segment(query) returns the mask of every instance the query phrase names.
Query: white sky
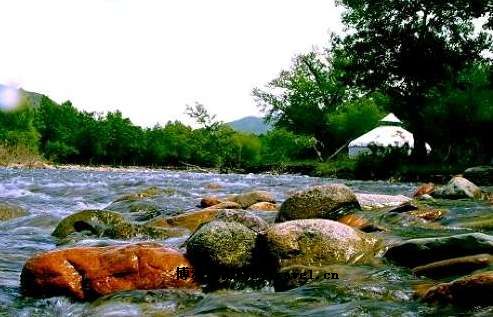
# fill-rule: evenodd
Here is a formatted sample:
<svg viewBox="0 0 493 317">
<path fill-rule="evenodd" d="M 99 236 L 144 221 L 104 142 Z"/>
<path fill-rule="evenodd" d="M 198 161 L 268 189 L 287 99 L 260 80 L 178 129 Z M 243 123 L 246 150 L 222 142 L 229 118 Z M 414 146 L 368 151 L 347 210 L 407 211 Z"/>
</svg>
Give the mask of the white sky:
<svg viewBox="0 0 493 317">
<path fill-rule="evenodd" d="M 230 121 L 244 116 L 260 114 L 251 95 L 251 90 L 276 77 L 280 70 L 289 66 L 294 55 L 308 50 L 314 45 L 323 46 L 327 43 L 329 31 L 340 32 L 342 27 L 339 21 L 340 11 L 331 0 L 183 0 L 175 1 L 153 0 L 0 0 L 0 83 L 18 85 L 28 90 L 46 94 L 59 103 L 70 99 L 76 107 L 90 111 L 105 111 L 119 109 L 135 123 L 146 126 L 177 119 L 188 122 L 184 113 L 185 105 L 198 101 L 202 103 L 221 120 Z"/>
</svg>

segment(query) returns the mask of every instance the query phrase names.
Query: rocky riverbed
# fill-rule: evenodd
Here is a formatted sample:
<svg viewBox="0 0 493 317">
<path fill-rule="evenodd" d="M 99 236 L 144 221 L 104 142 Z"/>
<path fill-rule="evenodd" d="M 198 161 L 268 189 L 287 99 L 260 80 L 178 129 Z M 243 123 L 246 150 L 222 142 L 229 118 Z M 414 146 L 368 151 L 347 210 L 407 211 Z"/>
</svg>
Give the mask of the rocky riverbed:
<svg viewBox="0 0 493 317">
<path fill-rule="evenodd" d="M 464 178 L 454 178 L 447 185 L 351 181 L 287 175 L 226 175 L 156 170 L 54 170 L 0 169 L 0 315 L 27 316 L 184 316 L 204 314 L 229 316 L 260 315 L 321 316 L 339 314 L 350 316 L 368 316 L 454 314 L 493 315 L 493 302 L 487 294 L 493 287 L 493 210 L 490 186 L 477 187 Z"/>
</svg>

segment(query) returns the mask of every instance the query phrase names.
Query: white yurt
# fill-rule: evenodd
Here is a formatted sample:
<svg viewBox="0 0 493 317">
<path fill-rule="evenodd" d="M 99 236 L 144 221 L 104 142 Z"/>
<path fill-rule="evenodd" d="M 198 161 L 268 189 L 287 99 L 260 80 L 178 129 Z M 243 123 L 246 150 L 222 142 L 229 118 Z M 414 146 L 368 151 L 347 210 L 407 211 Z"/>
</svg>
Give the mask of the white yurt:
<svg viewBox="0 0 493 317">
<path fill-rule="evenodd" d="M 402 148 L 407 144 L 410 150 L 408 154 L 410 155 L 414 145 L 414 139 L 413 134 L 403 128 L 402 123 L 392 112 L 379 121 L 379 126 L 363 135 L 350 142 L 348 146 L 348 153 L 350 158 L 355 158 L 362 154 L 371 153 L 369 146 L 373 145 L 386 148 L 387 147 Z M 429 144 L 426 144 L 427 152 L 431 151 Z"/>
</svg>

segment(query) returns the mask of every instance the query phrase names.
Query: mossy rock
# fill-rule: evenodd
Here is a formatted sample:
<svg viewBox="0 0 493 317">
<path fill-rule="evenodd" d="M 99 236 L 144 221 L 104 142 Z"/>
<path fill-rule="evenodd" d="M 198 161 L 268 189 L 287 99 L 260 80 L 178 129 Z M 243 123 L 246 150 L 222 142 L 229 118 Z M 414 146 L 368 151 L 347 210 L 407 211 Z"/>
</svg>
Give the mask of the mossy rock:
<svg viewBox="0 0 493 317">
<path fill-rule="evenodd" d="M 335 220 L 346 214 L 350 213 L 355 209 L 361 209 L 356 196 L 347 186 L 339 184 L 326 185 L 313 187 L 307 190 L 296 193 L 284 201 L 277 216 L 276 222 L 281 222 L 291 220 L 316 218 L 323 219 L 328 219 Z"/>
<path fill-rule="evenodd" d="M 0 202 L 0 221 L 3 221 L 12 219 L 29 215 L 29 214 L 25 209 L 15 205 L 8 203 L 6 203 Z"/>
<path fill-rule="evenodd" d="M 177 190 L 170 188 L 161 188 L 154 186 L 145 189 L 139 192 L 126 194 L 116 199 L 114 202 L 125 201 L 133 201 L 165 195 L 169 196 L 174 194 Z"/>
<path fill-rule="evenodd" d="M 235 222 L 239 223 L 256 232 L 262 232 L 266 230 L 269 226 L 267 222 L 260 217 L 251 212 L 246 211 L 244 210 L 240 210 L 226 209 L 220 211 L 215 218 L 215 220 L 219 220 L 229 222 Z"/>
<path fill-rule="evenodd" d="M 107 210 L 122 213 L 129 219 L 136 221 L 146 221 L 156 217 L 161 214 L 160 209 L 157 205 L 151 202 L 142 201 L 126 200 L 114 202 L 105 208 L 104 210 Z"/>
</svg>

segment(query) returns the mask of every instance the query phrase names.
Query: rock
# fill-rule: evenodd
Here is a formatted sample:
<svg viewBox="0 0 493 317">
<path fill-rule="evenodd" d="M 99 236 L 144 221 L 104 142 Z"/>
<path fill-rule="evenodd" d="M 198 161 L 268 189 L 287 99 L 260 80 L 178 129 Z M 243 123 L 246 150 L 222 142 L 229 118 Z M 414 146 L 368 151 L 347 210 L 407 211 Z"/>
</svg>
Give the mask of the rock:
<svg viewBox="0 0 493 317">
<path fill-rule="evenodd" d="M 215 205 L 211 206 L 205 209 L 241 209 L 241 207 L 238 203 L 229 201 L 224 201 L 226 202 L 221 202 Z"/>
<path fill-rule="evenodd" d="M 25 209 L 15 205 L 8 203 L 0 202 L 0 221 L 10 220 L 11 219 L 26 216 L 30 214 L 25 210 Z"/>
<path fill-rule="evenodd" d="M 141 200 L 147 198 L 156 197 L 162 195 L 170 195 L 175 193 L 175 189 L 165 188 L 165 189 L 154 186 L 145 189 L 136 193 L 134 193 L 126 194 L 116 199 L 114 202 L 123 201 L 125 200 L 130 201 Z"/>
<path fill-rule="evenodd" d="M 278 205 L 273 203 L 267 202 L 259 202 L 248 207 L 247 210 L 256 211 L 278 211 L 279 209 Z"/>
<path fill-rule="evenodd" d="M 207 222 L 212 221 L 221 210 L 217 209 L 206 209 L 208 208 L 197 211 L 187 212 L 176 216 L 168 217 L 159 217 L 151 220 L 145 225 L 148 227 L 180 227 L 185 228 L 191 231 L 195 231 L 200 225 Z"/>
<path fill-rule="evenodd" d="M 445 237 L 412 239 L 405 241 L 389 248 L 384 256 L 388 259 L 397 263 L 411 268 L 438 261 L 448 259 L 472 255 L 493 252 L 493 237 L 482 233 L 469 233 Z"/>
<path fill-rule="evenodd" d="M 482 197 L 482 193 L 480 189 L 474 184 L 468 180 L 460 176 L 456 176 L 451 179 L 447 185 L 440 187 L 432 193 L 433 197 L 448 199 L 453 199 L 470 198 L 479 199 Z"/>
<path fill-rule="evenodd" d="M 493 271 L 487 271 L 459 278 L 448 283 L 439 284 L 428 289 L 423 296 L 423 300 L 429 302 L 437 302 L 448 303 L 471 306 L 474 305 L 493 305 L 493 300 L 490 294 L 493 290 Z"/>
<path fill-rule="evenodd" d="M 464 172 L 464 177 L 475 183 L 475 184 L 484 186 L 493 185 L 493 166 L 477 166 L 479 167 L 474 167 L 466 169 Z"/>
<path fill-rule="evenodd" d="M 272 226 L 262 235 L 259 242 L 260 246 L 264 251 L 266 256 L 265 264 L 271 266 L 275 269 L 296 265 L 315 266 L 327 265 L 341 263 L 357 263 L 364 262 L 368 259 L 373 257 L 375 244 L 377 240 L 365 233 L 352 228 L 342 223 L 324 219 L 303 219 L 279 223 Z"/>
<path fill-rule="evenodd" d="M 136 221 L 144 221 L 149 220 L 160 215 L 160 208 L 156 205 L 150 202 L 131 200 L 120 200 L 122 201 L 113 202 L 103 210 L 108 210 L 125 214 L 128 219 Z"/>
<path fill-rule="evenodd" d="M 281 222 L 291 220 L 316 218 L 329 219 L 337 219 L 355 209 L 359 209 L 360 206 L 356 197 L 352 191 L 347 186 L 339 184 L 326 185 L 313 187 L 307 190 L 296 193 L 284 201 L 277 217 L 276 222 Z"/>
<path fill-rule="evenodd" d="M 201 199 L 200 206 L 203 208 L 205 208 L 213 206 L 218 204 L 222 202 L 220 199 L 214 196 L 208 196 Z"/>
<path fill-rule="evenodd" d="M 266 230 L 268 226 L 267 222 L 258 216 L 251 212 L 243 210 L 233 210 L 229 209 L 225 210 L 221 210 L 214 219 L 229 222 L 236 222 L 241 224 L 258 233 Z"/>
<path fill-rule="evenodd" d="M 52 234 L 54 237 L 63 238 L 75 232 L 87 231 L 96 236 L 104 236 L 112 238 L 129 238 L 135 236 L 136 230 L 134 226 L 122 215 L 116 212 L 99 210 L 85 210 L 73 214 L 63 219 L 57 226 Z"/>
<path fill-rule="evenodd" d="M 221 272 L 228 272 L 248 269 L 253 263 L 253 258 L 257 234 L 245 226 L 239 223 L 216 220 L 208 223 L 202 226 L 195 232 L 192 235 L 186 243 L 187 255 L 191 262 L 197 264 L 197 268 L 204 274 L 218 274 Z"/>
<path fill-rule="evenodd" d="M 382 230 L 382 229 L 376 226 L 371 223 L 366 219 L 358 215 L 354 214 L 348 214 L 336 220 L 339 222 L 345 224 L 353 228 L 355 228 L 365 232 L 383 231 Z"/>
<path fill-rule="evenodd" d="M 213 190 L 217 190 L 222 188 L 224 187 L 221 184 L 217 183 L 212 182 L 214 183 L 208 183 L 204 186 L 208 189 Z"/>
<path fill-rule="evenodd" d="M 193 278 L 185 279 L 177 279 L 177 268 L 192 267 L 188 260 L 178 251 L 155 244 L 134 244 L 121 246 L 71 248 L 46 252 L 32 257 L 24 265 L 21 276 L 21 287 L 24 295 L 38 297 L 63 296 L 71 296 L 81 300 L 90 299 L 120 291 L 171 288 L 198 288 L 197 284 Z"/>
<path fill-rule="evenodd" d="M 421 209 L 410 211 L 409 214 L 415 217 L 416 217 L 429 221 L 435 221 L 441 219 L 448 212 L 445 210 L 439 209 L 423 208 L 425 209 Z"/>
<path fill-rule="evenodd" d="M 153 228 L 132 223 L 126 219 L 122 214 L 104 210 L 84 210 L 71 215 L 59 222 L 52 235 L 58 238 L 65 238 L 75 233 L 86 233 L 100 237 L 107 237 L 115 239 L 127 239 L 140 236 L 155 238 L 166 238 L 182 234 L 182 232 L 173 229 Z"/>
<path fill-rule="evenodd" d="M 436 187 L 434 183 L 426 183 L 419 186 L 413 195 L 413 197 L 420 197 L 424 195 L 428 195 L 434 192 L 434 191 Z"/>
<path fill-rule="evenodd" d="M 356 196 L 359 203 L 362 208 L 367 209 L 371 209 L 389 207 L 395 207 L 410 201 L 411 199 L 405 196 L 401 195 L 389 195 L 369 194 L 365 194 L 357 193 Z"/>
<path fill-rule="evenodd" d="M 241 208 L 245 209 L 254 204 L 261 202 L 265 202 L 276 203 L 276 201 L 272 193 L 264 191 L 254 191 L 246 193 L 245 193 L 228 197 L 226 200 L 235 202 L 239 204 L 240 204 Z"/>
<path fill-rule="evenodd" d="M 413 273 L 419 276 L 424 276 L 432 278 L 441 278 L 449 276 L 469 274 L 473 271 L 489 266 L 493 263 L 493 256 L 489 254 L 480 254 L 476 255 L 443 260 L 416 267 L 413 269 Z"/>
</svg>

